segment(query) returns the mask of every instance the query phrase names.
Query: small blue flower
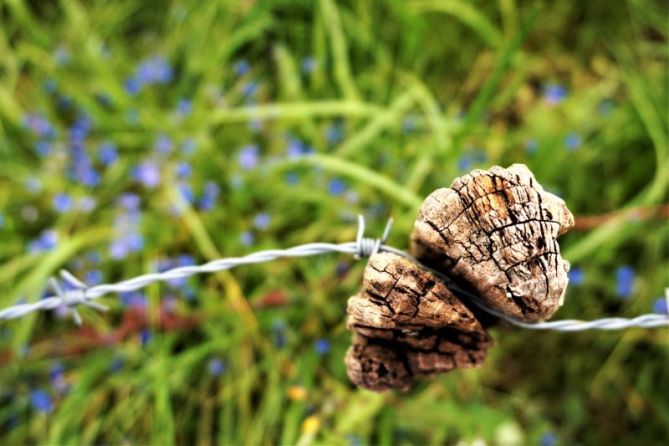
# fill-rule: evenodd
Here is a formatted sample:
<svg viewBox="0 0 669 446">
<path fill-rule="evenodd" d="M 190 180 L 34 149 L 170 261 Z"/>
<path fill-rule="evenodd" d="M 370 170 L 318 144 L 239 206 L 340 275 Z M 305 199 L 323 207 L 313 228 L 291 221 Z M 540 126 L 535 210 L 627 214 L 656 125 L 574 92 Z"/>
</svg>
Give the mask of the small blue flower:
<svg viewBox="0 0 669 446">
<path fill-rule="evenodd" d="M 246 74 L 250 71 L 250 64 L 245 60 L 239 60 L 241 61 L 237 61 L 234 65 L 234 70 L 237 76 L 242 76 Z"/>
<path fill-rule="evenodd" d="M 58 240 L 58 236 L 55 230 L 50 229 L 42 232 L 38 238 L 30 243 L 29 248 L 29 252 L 44 252 L 53 250 L 57 246 Z"/>
<path fill-rule="evenodd" d="M 577 150 L 577 149 L 581 147 L 582 143 L 582 137 L 579 135 L 575 133 L 570 133 L 565 137 L 564 144 L 567 149 L 571 151 Z"/>
<path fill-rule="evenodd" d="M 304 155 L 307 151 L 304 144 L 299 140 L 294 138 L 290 138 L 286 150 L 288 158 L 295 158 Z"/>
<path fill-rule="evenodd" d="M 653 310 L 655 313 L 662 314 L 666 314 L 668 313 L 667 300 L 665 297 L 658 297 L 653 303 Z"/>
<path fill-rule="evenodd" d="M 173 148 L 173 144 L 172 140 L 168 136 L 163 134 L 164 135 L 159 135 L 156 139 L 154 143 L 154 150 L 158 153 L 165 155 L 169 154 Z"/>
<path fill-rule="evenodd" d="M 135 291 L 130 292 L 124 292 L 120 293 L 121 302 L 124 306 L 134 308 L 138 308 L 142 309 L 147 307 L 147 300 L 145 296 L 141 292 Z"/>
<path fill-rule="evenodd" d="M 524 146 L 525 150 L 527 154 L 532 155 L 536 153 L 538 149 L 539 145 L 537 140 L 535 139 L 529 139 L 525 141 Z"/>
<path fill-rule="evenodd" d="M 140 345 L 142 346 L 146 346 L 151 340 L 153 336 L 153 334 L 151 330 L 147 328 L 145 328 L 140 331 L 139 336 Z"/>
<path fill-rule="evenodd" d="M 328 187 L 329 193 L 334 196 L 339 196 L 343 194 L 346 190 L 346 186 L 344 182 L 340 179 L 335 178 L 330 181 Z"/>
<path fill-rule="evenodd" d="M 121 195 L 117 202 L 121 207 L 128 211 L 137 211 L 141 204 L 141 200 L 139 196 L 135 194 L 131 193 L 125 193 Z"/>
<path fill-rule="evenodd" d="M 244 97 L 249 98 L 255 96 L 258 90 L 258 83 L 255 81 L 248 81 L 250 82 L 245 82 L 242 86 L 242 94 Z"/>
<path fill-rule="evenodd" d="M 142 89 L 142 83 L 135 77 L 133 76 L 126 79 L 123 83 L 123 90 L 131 96 L 137 96 Z"/>
<path fill-rule="evenodd" d="M 179 182 L 177 185 L 177 189 L 179 192 L 183 200 L 189 204 L 193 204 L 195 200 L 195 195 L 191 186 L 187 183 L 183 182 Z"/>
<path fill-rule="evenodd" d="M 314 72 L 318 65 L 316 59 L 312 57 L 307 57 L 302 60 L 301 67 L 303 73 L 306 74 L 310 74 Z"/>
<path fill-rule="evenodd" d="M 117 357 L 115 358 L 114 358 L 110 364 L 109 369 L 111 373 L 115 373 L 120 371 L 123 367 L 124 366 L 124 362 L 122 358 Z"/>
<path fill-rule="evenodd" d="M 266 213 L 259 213 L 254 217 L 253 224 L 257 229 L 263 230 L 268 228 L 271 222 L 271 220 L 270 216 Z"/>
<path fill-rule="evenodd" d="M 42 157 L 45 157 L 51 154 L 52 150 L 52 146 L 51 142 L 44 140 L 40 140 L 35 143 L 34 147 L 37 154 Z"/>
<path fill-rule="evenodd" d="M 205 185 L 204 192 L 202 197 L 200 201 L 200 208 L 203 210 L 210 210 L 214 208 L 217 200 L 220 193 L 220 187 L 215 183 L 209 180 Z"/>
<path fill-rule="evenodd" d="M 64 370 L 64 368 L 60 362 L 56 362 L 50 367 L 49 372 L 49 377 L 52 382 L 58 381 L 59 380 L 63 378 Z"/>
<path fill-rule="evenodd" d="M 240 239 L 241 243 L 246 246 L 248 246 L 252 245 L 254 241 L 254 237 L 252 233 L 250 231 L 246 231 L 241 234 Z"/>
<path fill-rule="evenodd" d="M 459 158 L 458 163 L 458 168 L 460 172 L 463 172 L 471 170 L 471 169 L 473 162 L 472 158 L 469 153 L 465 153 Z"/>
<path fill-rule="evenodd" d="M 543 96 L 545 102 L 552 105 L 556 105 L 560 103 L 565 99 L 567 95 L 567 91 L 563 86 L 556 84 L 549 84 L 544 88 L 544 92 Z"/>
<path fill-rule="evenodd" d="M 48 93 L 52 93 L 56 92 L 57 88 L 57 82 L 53 79 L 49 79 L 45 80 L 42 86 L 44 90 Z"/>
<path fill-rule="evenodd" d="M 330 144 L 335 144 L 342 140 L 343 134 L 343 129 L 341 123 L 334 123 L 329 125 L 326 129 L 326 141 Z"/>
<path fill-rule="evenodd" d="M 159 167 L 155 162 L 151 161 L 144 161 L 134 168 L 133 175 L 135 179 L 145 186 L 149 188 L 153 188 L 157 187 L 160 183 L 161 179 L 161 175 Z"/>
<path fill-rule="evenodd" d="M 296 185 L 299 181 L 299 174 L 295 172 L 288 172 L 285 176 L 285 180 L 288 185 L 292 186 Z"/>
<path fill-rule="evenodd" d="M 277 320 L 272 323 L 273 341 L 276 347 L 280 348 L 284 347 L 287 341 L 286 330 L 285 324 L 281 321 Z"/>
<path fill-rule="evenodd" d="M 72 209 L 72 198 L 68 195 L 64 193 L 60 193 L 55 196 L 52 203 L 53 207 L 57 212 L 62 213 L 66 213 Z"/>
<path fill-rule="evenodd" d="M 193 109 L 192 101 L 191 101 L 187 99 L 180 99 L 177 105 L 177 113 L 183 116 L 186 116 L 191 114 Z"/>
<path fill-rule="evenodd" d="M 544 432 L 540 438 L 539 442 L 540 446 L 554 446 L 557 440 L 557 439 L 554 433 L 550 432 Z"/>
<path fill-rule="evenodd" d="M 135 75 L 141 84 L 147 85 L 154 84 L 167 84 L 173 79 L 173 70 L 167 59 L 161 56 L 154 56 L 143 61 L 138 68 Z"/>
<path fill-rule="evenodd" d="M 192 168 L 190 164 L 186 162 L 179 162 L 177 165 L 176 169 L 176 173 L 177 177 L 182 178 L 189 178 L 192 172 Z"/>
<path fill-rule="evenodd" d="M 330 343 L 327 339 L 321 338 L 316 340 L 314 347 L 315 350 L 318 354 L 323 355 L 329 353 L 331 347 Z"/>
<path fill-rule="evenodd" d="M 23 121 L 26 128 L 27 128 L 36 136 L 43 138 L 49 138 L 55 136 L 55 130 L 51 123 L 46 118 L 41 115 L 37 114 L 30 114 L 25 116 Z"/>
<path fill-rule="evenodd" d="M 30 395 L 30 401 L 33 408 L 37 411 L 43 413 L 50 413 L 53 409 L 53 403 L 51 398 L 49 394 L 42 390 L 33 390 Z"/>
<path fill-rule="evenodd" d="M 102 283 L 103 278 L 103 273 L 99 270 L 91 270 L 86 273 L 86 283 L 90 285 L 97 285 L 101 283 Z"/>
<path fill-rule="evenodd" d="M 625 299 L 630 297 L 633 293 L 635 273 L 634 269 L 629 266 L 620 266 L 616 271 L 616 292 L 619 297 Z"/>
<path fill-rule="evenodd" d="M 578 286 L 584 283 L 585 275 L 582 269 L 578 267 L 572 267 L 568 273 L 568 275 L 569 283 L 574 286 Z"/>
<path fill-rule="evenodd" d="M 410 114 L 405 117 L 402 123 L 402 128 L 405 133 L 410 133 L 416 130 L 417 129 L 418 119 L 416 115 L 412 114 Z"/>
<path fill-rule="evenodd" d="M 208 370 L 210 375 L 215 377 L 219 376 L 225 372 L 226 366 L 224 362 L 220 359 L 216 358 L 209 360 L 208 366 Z"/>
<path fill-rule="evenodd" d="M 250 170 L 256 167 L 259 161 L 259 150 L 258 146 L 254 145 L 248 145 L 243 147 L 240 151 L 238 155 L 238 162 L 241 167 L 246 170 Z"/>
<path fill-rule="evenodd" d="M 115 163 L 118 158 L 118 154 L 116 146 L 114 143 L 107 141 L 99 145 L 98 151 L 98 157 L 101 163 L 105 166 L 109 166 Z"/>
</svg>

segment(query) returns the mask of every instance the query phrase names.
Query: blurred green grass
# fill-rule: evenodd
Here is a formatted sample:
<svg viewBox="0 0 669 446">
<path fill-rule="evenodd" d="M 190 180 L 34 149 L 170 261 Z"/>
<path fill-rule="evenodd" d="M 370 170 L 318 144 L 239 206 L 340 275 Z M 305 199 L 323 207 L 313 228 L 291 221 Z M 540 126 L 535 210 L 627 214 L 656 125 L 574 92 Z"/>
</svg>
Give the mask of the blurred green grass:
<svg viewBox="0 0 669 446">
<path fill-rule="evenodd" d="M 5 0 L 0 6 L 0 306 L 40 298 L 48 277 L 64 265 L 80 277 L 113 281 L 156 268 L 159 262 L 189 254 L 197 261 L 314 241 L 349 241 L 355 236 L 355 214 L 365 214 L 374 234 L 380 232 L 389 214 L 397 221 L 390 242 L 404 248 L 421 198 L 472 168 L 525 162 L 544 186 L 562 196 L 577 217 L 666 202 L 669 165 L 666 8 L 660 2 L 629 0 L 614 7 L 608 2 L 350 1 L 134 2 Z M 669 377 L 666 330 L 538 334 L 503 328 L 493 331 L 497 344 L 482 370 L 458 371 L 423 384 L 407 394 L 374 394 L 351 387 L 342 362 L 349 340 L 344 323 L 346 298 L 359 287 L 363 263 L 335 255 L 307 260 L 281 261 L 190 280 L 187 284 L 151 286 L 141 295 L 105 299 L 113 310 L 109 316 L 85 311 L 86 328 L 79 330 L 63 315 L 41 314 L 0 325 L 0 441 L 4 444 L 449 444 L 482 440 L 489 444 L 660 444 L 669 435 Z M 632 316 L 650 311 L 668 283 L 667 220 L 618 218 L 563 238 L 564 255 L 584 277 L 573 282 L 559 317 L 592 319 L 606 315 Z M 633 282 L 620 277 L 622 266 L 635 273 Z M 138 196 L 137 210 L 118 200 Z M 113 143 L 115 158 L 102 149 Z"/>
</svg>

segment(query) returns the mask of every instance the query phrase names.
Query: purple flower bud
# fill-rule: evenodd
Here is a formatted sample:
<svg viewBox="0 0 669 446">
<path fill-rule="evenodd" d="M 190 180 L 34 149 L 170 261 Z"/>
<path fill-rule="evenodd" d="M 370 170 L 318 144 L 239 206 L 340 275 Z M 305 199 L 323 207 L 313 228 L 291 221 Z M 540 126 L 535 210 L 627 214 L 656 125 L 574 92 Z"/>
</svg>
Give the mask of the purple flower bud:
<svg viewBox="0 0 669 446">
<path fill-rule="evenodd" d="M 635 274 L 634 269 L 629 266 L 620 266 L 616 271 L 616 292 L 619 297 L 624 299 L 628 298 L 632 295 L 634 286 L 634 282 Z"/>
</svg>

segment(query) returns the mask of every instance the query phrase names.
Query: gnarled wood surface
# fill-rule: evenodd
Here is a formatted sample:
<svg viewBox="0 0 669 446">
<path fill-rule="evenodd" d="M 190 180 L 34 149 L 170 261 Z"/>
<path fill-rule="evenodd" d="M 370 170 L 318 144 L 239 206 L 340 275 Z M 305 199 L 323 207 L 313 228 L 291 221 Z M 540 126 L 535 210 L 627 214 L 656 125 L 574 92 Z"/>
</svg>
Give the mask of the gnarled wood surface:
<svg viewBox="0 0 669 446">
<path fill-rule="evenodd" d="M 562 305 L 567 284 L 568 262 L 561 258 L 557 237 L 573 226 L 573 217 L 562 199 L 544 190 L 527 167 L 521 164 L 515 164 L 506 169 L 496 166 L 488 170 L 476 170 L 453 181 L 450 188 L 437 189 L 425 200 L 420 210 L 412 235 L 412 254 L 422 262 L 449 276 L 476 295 L 488 306 L 520 320 L 533 322 L 547 319 Z"/>
<path fill-rule="evenodd" d="M 390 253 L 374 254 L 370 259 L 364 274 L 363 288 L 359 294 L 350 298 L 348 305 L 348 328 L 357 333 L 352 346 L 345 357 L 349 376 L 355 384 L 372 390 L 407 389 L 416 378 L 446 372 L 459 367 L 474 367 L 481 364 L 492 341 L 472 311 L 463 304 L 446 286 L 441 280 L 412 261 Z"/>
</svg>

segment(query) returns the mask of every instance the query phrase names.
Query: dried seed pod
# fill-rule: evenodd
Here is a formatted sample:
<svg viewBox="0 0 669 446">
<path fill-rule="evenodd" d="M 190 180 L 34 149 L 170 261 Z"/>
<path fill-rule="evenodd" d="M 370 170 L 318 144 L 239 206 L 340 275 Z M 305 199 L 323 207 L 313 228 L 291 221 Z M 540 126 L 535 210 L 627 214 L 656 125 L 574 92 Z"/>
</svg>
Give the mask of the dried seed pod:
<svg viewBox="0 0 669 446">
<path fill-rule="evenodd" d="M 557 237 L 571 228 L 574 222 L 573 217 L 562 199 L 544 190 L 527 167 L 521 164 L 515 164 L 506 169 L 496 166 L 487 171 L 476 170 L 453 181 L 451 187 L 436 190 L 425 200 L 420 210 L 412 236 L 412 254 L 421 261 L 450 276 L 462 286 L 479 296 L 487 306 L 523 321 L 539 321 L 547 319 L 562 305 L 567 284 L 568 262 L 561 258 Z"/>
<path fill-rule="evenodd" d="M 487 349 L 492 343 L 485 330 L 472 311 L 463 304 L 438 277 L 408 259 L 389 253 L 382 253 L 371 256 L 365 270 L 362 291 L 348 300 L 348 328 L 358 333 L 347 354 L 346 361 L 349 376 L 354 383 L 372 390 L 407 389 L 415 378 L 447 372 L 455 368 L 475 367 L 481 364 L 485 358 Z"/>
</svg>

